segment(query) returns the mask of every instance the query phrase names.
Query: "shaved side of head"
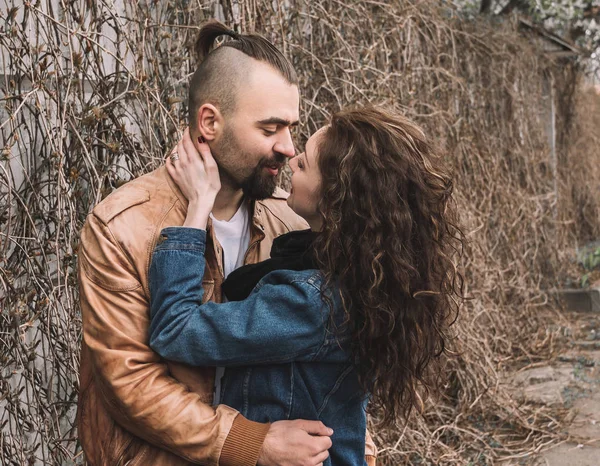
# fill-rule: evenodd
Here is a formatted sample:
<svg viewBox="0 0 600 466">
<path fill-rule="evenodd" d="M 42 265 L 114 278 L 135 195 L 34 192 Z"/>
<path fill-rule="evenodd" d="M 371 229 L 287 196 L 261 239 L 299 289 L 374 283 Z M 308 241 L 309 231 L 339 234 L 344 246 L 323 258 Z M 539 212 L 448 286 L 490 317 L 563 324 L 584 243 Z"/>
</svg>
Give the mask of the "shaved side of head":
<svg viewBox="0 0 600 466">
<path fill-rule="evenodd" d="M 194 74 L 190 84 L 189 97 L 190 125 L 194 124 L 199 107 L 206 103 L 214 104 L 226 118 L 235 110 L 236 98 L 243 81 L 245 81 L 252 71 L 253 65 L 253 59 L 241 52 L 231 47 L 219 47 L 202 62 Z"/>
<path fill-rule="evenodd" d="M 191 80 L 189 91 L 189 123 L 191 127 L 195 126 L 198 110 L 204 103 L 210 103 L 216 106 L 225 117 L 232 114 L 235 109 L 238 93 L 244 82 L 248 81 L 257 62 L 267 63 L 290 84 L 294 85 L 298 84 L 297 76 L 291 64 L 273 44 L 261 36 L 237 34 L 218 21 L 213 20 L 207 23 L 201 28 L 195 49 L 200 63 Z M 229 40 L 224 41 L 220 47 L 213 48 L 215 40 L 220 36 L 229 36 Z"/>
</svg>

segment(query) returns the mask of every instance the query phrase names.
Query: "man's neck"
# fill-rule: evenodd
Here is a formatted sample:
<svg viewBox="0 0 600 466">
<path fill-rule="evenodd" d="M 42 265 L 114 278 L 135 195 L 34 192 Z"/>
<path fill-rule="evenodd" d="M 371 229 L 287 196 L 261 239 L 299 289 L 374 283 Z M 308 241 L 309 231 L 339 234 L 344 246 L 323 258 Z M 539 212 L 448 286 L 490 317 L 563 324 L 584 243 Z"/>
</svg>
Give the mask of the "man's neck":
<svg viewBox="0 0 600 466">
<path fill-rule="evenodd" d="M 243 200 L 243 193 L 241 189 L 233 189 L 229 186 L 223 183 L 220 190 L 216 197 L 212 212 L 213 217 L 218 220 L 229 221 L 235 214 L 239 208 Z"/>
</svg>

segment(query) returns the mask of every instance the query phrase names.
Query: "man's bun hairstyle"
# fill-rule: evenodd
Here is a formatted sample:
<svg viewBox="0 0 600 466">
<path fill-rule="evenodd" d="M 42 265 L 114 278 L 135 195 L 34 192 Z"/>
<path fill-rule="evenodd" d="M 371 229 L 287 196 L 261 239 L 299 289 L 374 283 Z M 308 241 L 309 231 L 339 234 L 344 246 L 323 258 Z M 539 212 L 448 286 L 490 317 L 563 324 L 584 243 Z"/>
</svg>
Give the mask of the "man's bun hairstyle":
<svg viewBox="0 0 600 466">
<path fill-rule="evenodd" d="M 217 20 L 209 20 L 201 29 L 195 45 L 195 51 L 199 62 L 202 62 L 210 52 L 213 47 L 215 40 L 220 36 L 228 36 L 235 40 L 238 40 L 239 36 L 238 34 Z"/>
<path fill-rule="evenodd" d="M 284 78 L 291 84 L 297 85 L 298 81 L 296 73 L 291 64 L 273 44 L 262 36 L 255 34 L 239 34 L 232 30 L 222 23 L 216 20 L 209 20 L 201 29 L 195 45 L 195 50 L 199 63 L 203 62 L 209 55 L 213 49 L 216 39 L 221 36 L 227 36 L 231 39 L 223 42 L 220 47 L 231 47 L 256 60 L 267 63 L 279 71 Z"/>
<path fill-rule="evenodd" d="M 252 69 L 253 64 L 251 59 L 268 64 L 286 80 L 290 85 L 298 86 L 298 79 L 295 71 L 291 64 L 279 50 L 270 42 L 262 36 L 254 34 L 239 34 L 217 20 L 209 20 L 200 30 L 194 49 L 199 63 L 190 83 L 188 105 L 190 126 L 195 126 L 198 109 L 207 102 L 218 106 L 223 115 L 229 115 L 235 108 L 237 94 L 242 87 Z M 220 36 L 226 36 L 225 40 L 217 47 L 215 43 Z M 238 51 L 245 55 L 239 56 Z"/>
</svg>

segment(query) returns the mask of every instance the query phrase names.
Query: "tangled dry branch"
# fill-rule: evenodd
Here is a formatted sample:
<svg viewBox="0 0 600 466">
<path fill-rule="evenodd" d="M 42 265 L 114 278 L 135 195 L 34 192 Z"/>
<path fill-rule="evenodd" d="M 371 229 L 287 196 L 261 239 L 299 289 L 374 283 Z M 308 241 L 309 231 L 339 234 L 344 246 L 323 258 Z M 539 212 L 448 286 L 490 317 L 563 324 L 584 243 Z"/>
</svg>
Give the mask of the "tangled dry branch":
<svg viewBox="0 0 600 466">
<path fill-rule="evenodd" d="M 373 432 L 381 450 L 381 464 L 492 464 L 502 458 L 522 459 L 559 439 L 562 412 L 515 402 L 501 382 L 504 369 L 511 364 L 527 365 L 551 354 L 560 332 L 542 317 L 550 302 L 549 290 L 560 278 L 569 249 L 579 241 L 600 236 L 598 134 L 600 104 L 595 93 L 583 94 L 577 64 L 548 60 L 510 21 L 500 25 L 464 19 L 449 7 L 430 0 L 387 1 L 369 0 L 206 0 L 136 1 L 41 0 L 12 4 L 7 0 L 0 9 L 0 51 L 4 73 L 0 87 L 0 226 L 0 412 L 2 464 L 66 464 L 83 462 L 74 427 L 80 326 L 75 270 L 78 232 L 90 209 L 117 186 L 158 166 L 185 124 L 186 85 L 194 64 L 190 51 L 201 22 L 216 15 L 239 31 L 257 31 L 273 40 L 292 60 L 301 78 L 303 127 L 298 137 L 300 146 L 335 108 L 369 102 L 390 106 L 418 121 L 444 150 L 455 169 L 458 200 L 470 242 L 463 265 L 470 298 L 457 325 L 456 357 L 449 361 L 445 397 L 430 402 L 423 413 L 394 429 Z M 552 153 L 548 129 L 554 124 L 556 148 Z M 557 121 L 550 121 L 552 99 L 556 107 Z"/>
</svg>

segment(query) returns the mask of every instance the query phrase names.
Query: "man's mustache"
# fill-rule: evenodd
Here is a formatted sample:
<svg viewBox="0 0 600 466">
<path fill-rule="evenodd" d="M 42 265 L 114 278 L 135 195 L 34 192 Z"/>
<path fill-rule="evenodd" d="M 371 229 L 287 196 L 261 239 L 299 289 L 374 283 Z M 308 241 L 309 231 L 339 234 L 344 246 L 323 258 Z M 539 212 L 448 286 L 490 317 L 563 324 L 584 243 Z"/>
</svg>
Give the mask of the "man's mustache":
<svg viewBox="0 0 600 466">
<path fill-rule="evenodd" d="M 285 165 L 287 157 L 285 155 L 281 154 L 276 154 L 273 158 L 265 159 L 262 160 L 260 165 L 262 166 L 266 166 L 274 168 L 281 168 Z"/>
</svg>

